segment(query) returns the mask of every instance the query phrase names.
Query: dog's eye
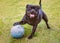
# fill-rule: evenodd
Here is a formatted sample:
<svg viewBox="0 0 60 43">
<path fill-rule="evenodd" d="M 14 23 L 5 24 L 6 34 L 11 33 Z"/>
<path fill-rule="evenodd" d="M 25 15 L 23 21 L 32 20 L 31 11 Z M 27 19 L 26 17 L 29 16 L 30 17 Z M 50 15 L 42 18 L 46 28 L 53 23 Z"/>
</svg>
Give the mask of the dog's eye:
<svg viewBox="0 0 60 43">
<path fill-rule="evenodd" d="M 36 11 L 39 11 L 39 8 L 35 8 Z"/>
<path fill-rule="evenodd" d="M 30 14 L 29 10 L 28 12 L 27 10 L 27 14 Z"/>
<path fill-rule="evenodd" d="M 28 9 L 31 10 L 31 8 Z"/>
<path fill-rule="evenodd" d="M 27 11 L 31 10 L 31 8 L 28 8 Z"/>
</svg>

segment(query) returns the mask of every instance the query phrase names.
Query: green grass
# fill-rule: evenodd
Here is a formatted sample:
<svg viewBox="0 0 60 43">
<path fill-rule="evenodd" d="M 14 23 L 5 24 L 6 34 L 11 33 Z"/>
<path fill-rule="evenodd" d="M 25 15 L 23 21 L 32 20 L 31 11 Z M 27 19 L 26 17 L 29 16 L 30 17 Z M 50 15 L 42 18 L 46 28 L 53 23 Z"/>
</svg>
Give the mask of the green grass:
<svg viewBox="0 0 60 43">
<path fill-rule="evenodd" d="M 20 39 L 13 39 L 10 34 L 10 30 L 14 22 L 20 21 L 24 15 L 25 13 L 25 8 L 26 4 L 34 4 L 38 5 L 39 0 L 0 0 L 0 43 L 60 43 L 60 0 L 42 0 L 42 6 L 44 11 L 45 11 L 47 15 L 49 20 L 49 24 L 51 28 L 52 29 L 48 30 L 44 21 L 42 19 L 42 21 L 38 26 L 36 32 L 34 36 L 31 40 L 28 40 L 27 38 L 30 34 L 32 29 L 30 28 L 33 28 L 29 25 L 28 24 L 24 25 L 23 25 L 25 29 L 25 33 L 24 38 Z M 32 1 L 32 2 L 31 3 L 31 1 Z"/>
</svg>

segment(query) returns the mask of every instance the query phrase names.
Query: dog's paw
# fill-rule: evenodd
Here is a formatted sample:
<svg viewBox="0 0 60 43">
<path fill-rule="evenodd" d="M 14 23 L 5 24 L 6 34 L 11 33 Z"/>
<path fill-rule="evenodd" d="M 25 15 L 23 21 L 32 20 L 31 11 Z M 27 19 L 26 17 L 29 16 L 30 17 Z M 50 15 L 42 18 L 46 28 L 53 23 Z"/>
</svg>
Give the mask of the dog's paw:
<svg viewBox="0 0 60 43">
<path fill-rule="evenodd" d="M 50 29 L 50 27 L 46 27 L 49 29 Z"/>
<path fill-rule="evenodd" d="M 14 26 L 19 25 L 19 22 L 17 22 L 12 25 Z"/>
<path fill-rule="evenodd" d="M 29 36 L 28 39 L 32 39 L 32 36 Z"/>
</svg>

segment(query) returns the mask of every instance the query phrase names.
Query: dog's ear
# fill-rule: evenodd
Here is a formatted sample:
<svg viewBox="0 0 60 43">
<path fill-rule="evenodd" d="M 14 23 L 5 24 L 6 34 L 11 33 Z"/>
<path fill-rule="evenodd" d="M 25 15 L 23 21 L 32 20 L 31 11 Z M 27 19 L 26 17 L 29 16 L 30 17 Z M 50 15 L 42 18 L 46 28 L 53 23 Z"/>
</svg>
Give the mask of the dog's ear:
<svg viewBox="0 0 60 43">
<path fill-rule="evenodd" d="M 30 6 L 28 3 L 26 6 L 26 15 L 28 10 L 29 10 Z"/>
<path fill-rule="evenodd" d="M 31 9 L 31 5 L 27 4 L 26 7 L 26 11 L 30 10 Z"/>
<path fill-rule="evenodd" d="M 29 4 L 28 5 L 27 3 L 26 8 L 31 8 L 33 6 Z"/>
<path fill-rule="evenodd" d="M 40 9 L 40 6 L 36 6 L 37 9 Z"/>
<path fill-rule="evenodd" d="M 26 7 L 27 8 L 31 5 L 27 4 Z"/>
</svg>

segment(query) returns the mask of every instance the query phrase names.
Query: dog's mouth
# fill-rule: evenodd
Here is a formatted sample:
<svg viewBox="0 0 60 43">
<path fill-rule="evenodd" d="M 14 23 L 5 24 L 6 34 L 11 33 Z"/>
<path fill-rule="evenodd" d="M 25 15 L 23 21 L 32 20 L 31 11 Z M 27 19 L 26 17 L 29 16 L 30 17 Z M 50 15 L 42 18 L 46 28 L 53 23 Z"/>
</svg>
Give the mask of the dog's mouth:
<svg viewBox="0 0 60 43">
<path fill-rule="evenodd" d="M 30 14 L 30 18 L 34 18 L 35 16 L 35 14 Z"/>
</svg>

